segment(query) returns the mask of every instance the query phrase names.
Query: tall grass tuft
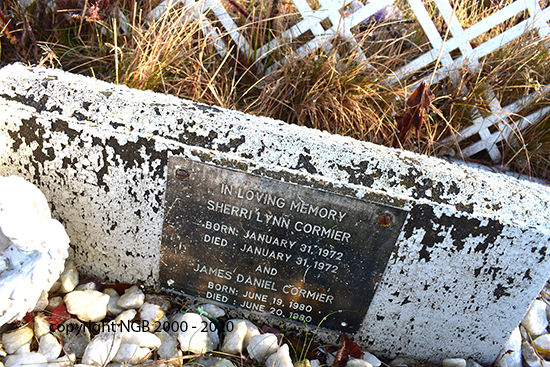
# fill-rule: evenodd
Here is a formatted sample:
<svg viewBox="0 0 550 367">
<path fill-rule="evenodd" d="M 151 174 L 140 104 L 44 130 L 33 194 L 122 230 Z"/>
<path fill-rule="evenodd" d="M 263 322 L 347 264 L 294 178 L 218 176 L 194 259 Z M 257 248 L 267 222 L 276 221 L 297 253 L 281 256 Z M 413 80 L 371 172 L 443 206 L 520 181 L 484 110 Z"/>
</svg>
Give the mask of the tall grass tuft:
<svg viewBox="0 0 550 367">
<path fill-rule="evenodd" d="M 332 133 L 352 136 L 358 139 L 384 144 L 391 138 L 394 123 L 391 117 L 394 112 L 392 104 L 396 96 L 382 85 L 378 73 L 365 61 L 358 61 L 356 48 L 344 53 L 338 47 L 334 47 L 331 52 L 327 53 L 321 49 L 304 57 L 295 55 L 278 69 L 266 76 L 259 95 L 247 109 L 248 112 L 269 116 L 292 123 L 328 131 Z"/>
</svg>

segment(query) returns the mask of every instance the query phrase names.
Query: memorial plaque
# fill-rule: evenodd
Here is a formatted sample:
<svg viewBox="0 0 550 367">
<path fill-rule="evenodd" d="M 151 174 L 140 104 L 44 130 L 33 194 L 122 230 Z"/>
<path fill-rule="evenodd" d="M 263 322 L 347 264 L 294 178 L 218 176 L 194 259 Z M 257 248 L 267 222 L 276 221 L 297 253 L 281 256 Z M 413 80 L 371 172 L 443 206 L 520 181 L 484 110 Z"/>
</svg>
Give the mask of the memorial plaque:
<svg viewBox="0 0 550 367">
<path fill-rule="evenodd" d="M 359 329 L 408 212 L 399 209 L 277 180 L 180 158 L 170 157 L 169 162 L 160 272 L 161 287 L 229 305 L 278 317 L 294 319 L 338 331 L 354 333 Z"/>
</svg>

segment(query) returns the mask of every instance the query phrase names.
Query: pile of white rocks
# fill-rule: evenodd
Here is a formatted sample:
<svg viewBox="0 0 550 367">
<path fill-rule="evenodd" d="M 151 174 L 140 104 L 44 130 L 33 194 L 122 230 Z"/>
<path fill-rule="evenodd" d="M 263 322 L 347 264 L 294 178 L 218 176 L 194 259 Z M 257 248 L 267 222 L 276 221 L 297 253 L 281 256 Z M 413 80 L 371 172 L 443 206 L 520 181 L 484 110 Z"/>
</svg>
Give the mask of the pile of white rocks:
<svg viewBox="0 0 550 367">
<path fill-rule="evenodd" d="M 212 304 L 201 305 L 196 311 L 177 312 L 170 315 L 171 303 L 167 298 L 152 294 L 147 295 L 137 286 L 130 286 L 121 296 L 114 288 L 97 289 L 97 282 L 93 281 L 79 285 L 79 274 L 72 261 L 68 260 L 64 271 L 47 296 L 40 298 L 27 322 L 21 322 L 22 326 L 5 332 L 1 336 L 2 343 L 0 367 L 31 366 L 37 367 L 56 366 L 62 367 L 77 366 L 135 365 L 154 360 L 161 364 L 177 364 L 194 356 L 195 363 L 209 367 L 235 367 L 229 359 L 205 356 L 208 352 L 222 351 L 216 355 L 229 354 L 241 358 L 248 357 L 270 367 L 293 367 L 289 346 L 272 333 L 263 333 L 251 321 L 240 319 L 226 319 L 223 334 L 219 331 L 219 318 L 224 318 L 226 312 Z M 347 367 L 378 367 L 382 364 L 373 354 L 365 353 L 364 359 L 351 359 Z M 314 360 L 301 362 L 306 367 L 319 367 L 320 361 Z M 59 309 L 66 306 L 66 319 L 59 319 Z M 223 335 L 223 343 L 219 338 Z"/>
<path fill-rule="evenodd" d="M 212 304 L 206 304 L 190 309 L 173 308 L 169 298 L 154 294 L 147 294 L 138 286 L 127 286 L 122 295 L 114 288 L 97 289 L 103 285 L 96 281 L 79 284 L 79 275 L 73 261 L 67 260 L 64 271 L 48 293 L 43 293 L 26 322 L 2 326 L 0 357 L 0 367 L 44 367 L 125 366 L 149 363 L 180 366 L 182 361 L 209 367 L 235 367 L 234 361 L 244 358 L 252 359 L 265 367 L 319 367 L 321 362 L 317 360 L 304 360 L 293 363 L 289 346 L 279 336 L 272 333 L 262 333 L 258 327 L 248 320 L 240 319 L 227 319 L 224 310 Z M 544 360 L 541 355 L 550 355 L 550 335 L 547 330 L 550 309 L 543 299 L 534 302 L 521 324 L 504 347 L 500 367 L 509 366 L 550 367 L 550 363 Z M 362 359 L 350 358 L 345 367 L 381 367 L 382 361 L 366 351 Z M 481 367 L 475 361 L 457 358 L 443 360 L 443 367 Z M 393 367 L 419 365 L 413 358 L 396 358 L 388 364 Z M 326 353 L 326 364 L 331 365 L 334 360 L 334 354 Z M 225 325 L 221 333 L 221 319 Z"/>
</svg>

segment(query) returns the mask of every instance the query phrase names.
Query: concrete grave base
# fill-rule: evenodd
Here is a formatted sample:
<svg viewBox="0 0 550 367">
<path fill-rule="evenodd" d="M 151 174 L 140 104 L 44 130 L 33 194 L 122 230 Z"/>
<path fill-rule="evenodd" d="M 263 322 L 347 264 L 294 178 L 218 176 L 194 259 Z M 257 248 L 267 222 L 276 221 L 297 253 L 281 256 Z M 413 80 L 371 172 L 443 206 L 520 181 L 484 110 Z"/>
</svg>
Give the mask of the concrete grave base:
<svg viewBox="0 0 550 367">
<path fill-rule="evenodd" d="M 408 216 L 356 339 L 365 349 L 387 355 L 406 355 L 433 360 L 458 356 L 475 358 L 482 363 L 490 364 L 546 281 L 550 272 L 548 249 L 550 234 L 550 190 L 546 187 L 399 150 L 391 149 L 280 122 L 190 102 L 167 95 L 135 90 L 56 70 L 10 65 L 0 71 L 0 175 L 20 175 L 33 182 L 44 192 L 51 205 L 54 217 L 63 223 L 74 247 L 76 261 L 88 273 L 110 281 L 143 282 L 154 287 L 159 281 L 160 244 L 168 156 L 179 156 L 358 198 L 390 205 L 408 211 Z"/>
</svg>

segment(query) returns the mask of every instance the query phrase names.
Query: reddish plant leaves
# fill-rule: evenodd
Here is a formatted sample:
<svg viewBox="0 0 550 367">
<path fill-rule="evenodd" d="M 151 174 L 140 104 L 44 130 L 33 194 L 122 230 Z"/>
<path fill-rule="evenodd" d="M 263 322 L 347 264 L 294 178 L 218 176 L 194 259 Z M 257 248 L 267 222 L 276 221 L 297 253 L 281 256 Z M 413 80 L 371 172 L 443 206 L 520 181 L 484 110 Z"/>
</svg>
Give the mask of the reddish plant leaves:
<svg viewBox="0 0 550 367">
<path fill-rule="evenodd" d="M 18 38 L 15 33 L 12 21 L 4 15 L 0 9 L 0 34 L 4 34 L 12 44 L 17 44 L 18 42 Z"/>
<path fill-rule="evenodd" d="M 58 324 L 61 324 L 73 317 L 68 313 L 67 308 L 65 305 L 61 305 L 56 307 L 49 318 L 49 321 L 51 325 L 52 330 L 56 330 Z"/>
<path fill-rule="evenodd" d="M 246 11 L 246 9 L 234 0 L 228 0 L 229 3 L 243 16 L 246 20 L 250 20 L 251 18 L 250 14 Z"/>
<path fill-rule="evenodd" d="M 340 345 L 335 357 L 333 364 L 334 367 L 344 367 L 348 361 L 350 356 L 354 358 L 362 358 L 364 353 L 362 352 L 360 347 L 356 343 L 352 342 L 346 334 L 342 334 L 340 341 Z"/>
<path fill-rule="evenodd" d="M 424 113 L 429 109 L 431 102 L 435 97 L 429 88 L 426 82 L 423 81 L 407 100 L 407 105 L 412 108 L 404 113 L 395 117 L 397 124 L 397 131 L 392 144 L 393 148 L 402 147 L 405 142 L 411 128 L 414 127 L 415 129 L 417 139 L 419 139 L 419 132 L 423 122 Z"/>
<path fill-rule="evenodd" d="M 271 333 L 277 335 L 281 334 L 280 331 L 280 330 L 273 328 L 269 326 L 264 325 L 261 329 L 262 333 Z"/>
<path fill-rule="evenodd" d="M 63 23 L 81 19 L 88 22 L 95 22 L 104 20 L 113 12 L 116 1 L 112 0 L 98 0 L 93 3 L 91 1 L 83 0 L 54 0 L 56 17 L 52 28 L 59 28 L 64 26 Z"/>
<path fill-rule="evenodd" d="M 27 312 L 25 316 L 24 316 L 22 320 L 27 323 L 31 322 L 34 318 L 34 316 L 32 312 Z"/>
</svg>

